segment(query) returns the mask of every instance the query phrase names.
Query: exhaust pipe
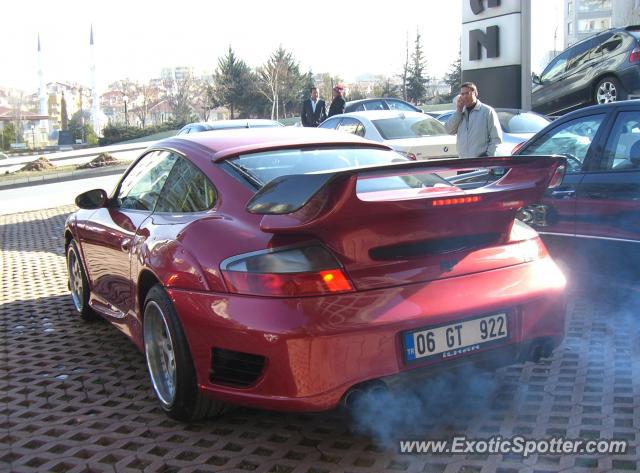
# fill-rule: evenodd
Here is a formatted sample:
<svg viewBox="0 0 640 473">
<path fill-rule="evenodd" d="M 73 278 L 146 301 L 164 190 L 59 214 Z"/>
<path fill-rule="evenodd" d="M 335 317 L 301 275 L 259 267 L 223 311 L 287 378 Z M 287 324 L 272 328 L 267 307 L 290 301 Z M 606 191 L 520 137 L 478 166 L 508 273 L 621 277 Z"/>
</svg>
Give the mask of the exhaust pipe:
<svg viewBox="0 0 640 473">
<path fill-rule="evenodd" d="M 535 363 L 539 363 L 542 357 L 544 352 L 543 345 L 539 343 L 535 343 L 531 348 L 530 353 L 530 360 L 534 362 Z"/>
<path fill-rule="evenodd" d="M 349 389 L 343 398 L 343 406 L 349 410 L 353 410 L 357 408 L 359 404 L 360 404 L 368 398 L 376 399 L 380 399 L 389 392 L 388 386 L 383 382 L 379 380 L 362 383 Z"/>
</svg>

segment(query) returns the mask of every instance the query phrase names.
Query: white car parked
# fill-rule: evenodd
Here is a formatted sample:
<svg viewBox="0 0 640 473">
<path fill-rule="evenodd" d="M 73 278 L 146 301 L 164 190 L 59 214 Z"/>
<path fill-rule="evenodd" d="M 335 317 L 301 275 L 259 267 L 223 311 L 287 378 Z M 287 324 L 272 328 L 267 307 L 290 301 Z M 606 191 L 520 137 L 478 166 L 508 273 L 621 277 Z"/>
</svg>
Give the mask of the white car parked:
<svg viewBox="0 0 640 473">
<path fill-rule="evenodd" d="M 333 129 L 350 133 L 375 141 L 383 143 L 411 159 L 418 159 L 422 160 L 439 157 L 457 157 L 456 146 L 456 137 L 448 134 L 443 125 L 434 118 L 419 112 L 384 110 L 378 111 L 366 111 L 349 113 L 332 116 L 320 124 L 320 128 Z"/>
</svg>

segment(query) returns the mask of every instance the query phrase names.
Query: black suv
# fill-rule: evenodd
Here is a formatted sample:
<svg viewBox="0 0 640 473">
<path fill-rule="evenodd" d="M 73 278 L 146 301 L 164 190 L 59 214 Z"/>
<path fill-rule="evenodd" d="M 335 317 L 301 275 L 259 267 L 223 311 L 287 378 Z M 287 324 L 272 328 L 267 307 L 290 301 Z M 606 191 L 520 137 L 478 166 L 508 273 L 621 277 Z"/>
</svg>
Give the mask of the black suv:
<svg viewBox="0 0 640 473">
<path fill-rule="evenodd" d="M 550 115 L 558 115 L 587 104 L 600 104 L 624 100 L 631 96 L 640 95 L 640 25 L 611 29 L 593 36 L 573 45 L 557 56 L 549 63 L 540 76 L 533 75 L 532 107 L 535 112 Z"/>
</svg>

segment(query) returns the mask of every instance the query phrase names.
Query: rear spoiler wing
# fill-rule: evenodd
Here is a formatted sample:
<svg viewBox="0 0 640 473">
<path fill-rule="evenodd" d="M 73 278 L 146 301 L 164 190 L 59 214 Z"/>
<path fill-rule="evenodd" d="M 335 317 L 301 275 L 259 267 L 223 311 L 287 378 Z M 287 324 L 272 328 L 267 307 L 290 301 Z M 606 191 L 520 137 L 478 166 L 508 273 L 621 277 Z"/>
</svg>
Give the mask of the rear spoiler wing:
<svg viewBox="0 0 640 473">
<path fill-rule="evenodd" d="M 421 161 L 410 161 L 376 166 L 352 168 L 320 173 L 286 175 L 273 179 L 260 189 L 249 201 L 246 206 L 248 212 L 261 215 L 286 215 L 300 211 L 321 192 L 335 189 L 339 193 L 355 193 L 355 184 L 358 177 L 378 177 L 404 175 L 426 171 L 432 173 L 493 168 L 509 168 L 500 179 L 480 188 L 465 192 L 468 196 L 506 191 L 504 198 L 518 196 L 518 201 L 522 200 L 524 205 L 540 198 L 549 186 L 555 187 L 561 182 L 566 166 L 566 159 L 560 156 L 520 156 L 516 157 L 505 157 L 459 158 Z M 344 181 L 353 181 L 347 186 Z M 347 188 L 337 189 L 345 184 Z"/>
</svg>

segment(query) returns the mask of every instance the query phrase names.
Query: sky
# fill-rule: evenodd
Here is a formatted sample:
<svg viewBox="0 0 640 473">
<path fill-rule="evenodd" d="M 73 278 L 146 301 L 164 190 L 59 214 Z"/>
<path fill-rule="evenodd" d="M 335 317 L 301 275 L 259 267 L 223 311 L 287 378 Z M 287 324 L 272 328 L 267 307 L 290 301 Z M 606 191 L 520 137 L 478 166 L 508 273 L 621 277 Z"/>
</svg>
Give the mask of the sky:
<svg viewBox="0 0 640 473">
<path fill-rule="evenodd" d="M 117 79 L 147 80 L 159 76 L 162 67 L 191 66 L 198 71 L 215 69 L 219 57 L 225 54 L 229 46 L 251 67 L 259 67 L 280 44 L 292 52 L 304 71 L 329 72 L 349 82 L 366 73 L 392 75 L 399 73 L 405 57 L 407 36 L 411 48 L 417 31 L 421 34 L 428 75 L 442 78 L 458 55 L 460 37 L 462 0 L 400 0 L 385 2 L 354 0 L 347 2 L 311 2 L 304 0 L 207 0 L 175 1 L 157 0 L 61 1 L 25 0 L 3 4 L 3 20 L 0 29 L 0 85 L 34 92 L 38 85 L 37 37 L 40 33 L 45 81 L 71 81 L 91 85 L 89 70 L 90 55 L 89 42 L 90 25 L 93 25 L 99 90 Z M 562 0 L 532 0 L 534 71 L 537 57 L 553 47 L 553 27 L 561 22 Z M 558 45 L 562 49 L 562 29 L 560 25 Z"/>
</svg>

